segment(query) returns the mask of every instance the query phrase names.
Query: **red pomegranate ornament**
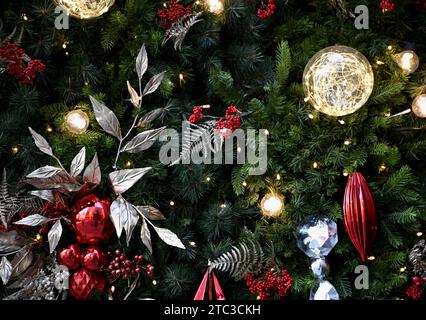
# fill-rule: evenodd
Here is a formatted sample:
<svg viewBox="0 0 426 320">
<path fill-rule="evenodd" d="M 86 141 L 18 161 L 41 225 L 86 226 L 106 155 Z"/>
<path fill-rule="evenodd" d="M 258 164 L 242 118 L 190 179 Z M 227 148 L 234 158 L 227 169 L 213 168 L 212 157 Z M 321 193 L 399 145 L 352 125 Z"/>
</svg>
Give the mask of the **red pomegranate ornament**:
<svg viewBox="0 0 426 320">
<path fill-rule="evenodd" d="M 361 173 L 355 172 L 348 180 L 345 190 L 343 208 L 345 228 L 353 244 L 359 253 L 362 261 L 367 261 L 367 255 L 373 244 L 377 230 L 377 218 L 375 204 L 373 195 L 365 179 Z"/>
<path fill-rule="evenodd" d="M 72 209 L 73 213 L 71 218 L 72 222 L 72 227 L 76 235 L 78 243 L 90 244 L 94 245 L 108 240 L 113 231 L 113 225 L 110 216 L 110 201 L 105 199 L 100 199 L 97 195 L 89 194 L 77 200 Z"/>
<path fill-rule="evenodd" d="M 104 293 L 105 285 L 105 279 L 101 273 L 89 270 L 82 268 L 71 275 L 70 279 L 69 288 L 69 292 L 75 299 L 80 300 L 87 300 L 91 298 L 96 292 Z"/>
<path fill-rule="evenodd" d="M 81 260 L 80 249 L 78 244 L 72 244 L 58 252 L 57 257 L 57 261 L 59 265 L 63 265 L 67 267 L 68 269 L 72 270 L 76 269 L 80 266 L 82 261 Z"/>
<path fill-rule="evenodd" d="M 83 260 L 83 266 L 87 269 L 95 271 L 97 270 L 101 270 L 104 265 L 105 267 L 105 265 L 107 261 L 105 253 L 98 247 L 94 246 L 91 246 L 85 250 L 82 260 Z"/>
</svg>

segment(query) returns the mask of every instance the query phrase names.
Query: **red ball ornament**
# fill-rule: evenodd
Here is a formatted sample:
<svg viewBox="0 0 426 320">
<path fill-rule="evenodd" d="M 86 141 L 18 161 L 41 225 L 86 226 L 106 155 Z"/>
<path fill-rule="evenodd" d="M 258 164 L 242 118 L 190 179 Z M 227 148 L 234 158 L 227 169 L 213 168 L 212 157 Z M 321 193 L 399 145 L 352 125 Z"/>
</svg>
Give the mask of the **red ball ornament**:
<svg viewBox="0 0 426 320">
<path fill-rule="evenodd" d="M 106 256 L 104 252 L 98 247 L 93 246 L 86 249 L 83 255 L 83 266 L 88 269 L 96 271 L 97 270 L 101 270 L 102 267 L 105 266 L 106 262 Z"/>
<path fill-rule="evenodd" d="M 73 244 L 65 248 L 58 252 L 57 257 L 57 261 L 59 265 L 63 265 L 67 267 L 68 269 L 72 270 L 78 268 L 81 264 L 81 260 L 80 249 L 78 245 L 77 244 Z"/>
<path fill-rule="evenodd" d="M 91 194 L 89 194 L 78 200 L 73 207 L 72 224 L 73 229 L 75 232 L 79 243 L 97 244 L 97 243 L 108 240 L 113 231 L 113 225 L 110 218 L 110 201 L 106 200 L 100 200 L 98 196 Z"/>
<path fill-rule="evenodd" d="M 87 300 L 91 298 L 95 292 L 103 292 L 105 288 L 105 279 L 101 273 L 88 270 L 83 268 L 73 273 L 70 279 L 69 287 L 69 291 L 72 296 L 73 297 L 78 300 Z"/>
<path fill-rule="evenodd" d="M 359 253 L 362 261 L 367 261 L 367 255 L 373 244 L 377 230 L 377 218 L 375 205 L 373 196 L 369 187 L 364 177 L 359 172 L 355 172 L 349 179 L 346 186 L 344 197 L 343 209 L 344 217 L 344 222 L 346 230 L 353 244 Z"/>
</svg>

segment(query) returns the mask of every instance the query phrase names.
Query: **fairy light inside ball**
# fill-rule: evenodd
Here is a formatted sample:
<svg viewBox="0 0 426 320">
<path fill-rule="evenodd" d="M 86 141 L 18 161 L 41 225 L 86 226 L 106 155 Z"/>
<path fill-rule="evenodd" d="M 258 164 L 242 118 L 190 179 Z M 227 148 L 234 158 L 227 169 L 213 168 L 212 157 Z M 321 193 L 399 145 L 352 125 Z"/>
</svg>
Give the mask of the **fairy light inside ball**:
<svg viewBox="0 0 426 320">
<path fill-rule="evenodd" d="M 312 106 L 319 111 L 331 116 L 344 116 L 352 113 L 358 110 L 366 103 L 372 92 L 374 84 L 374 77 L 372 67 L 364 55 L 352 48 L 344 46 L 331 46 L 320 51 L 311 58 L 305 68 L 303 76 L 303 84 L 305 95 Z"/>
<path fill-rule="evenodd" d="M 222 13 L 224 9 L 224 6 L 222 1 L 220 0 L 206 0 L 206 6 L 208 11 L 212 13 L 217 15 Z"/>
<path fill-rule="evenodd" d="M 115 0 L 53 0 L 56 4 L 61 6 L 67 10 L 68 14 L 74 17 L 81 19 L 89 19 L 98 17 L 102 15 L 108 11 L 113 4 L 114 4 Z"/>
<path fill-rule="evenodd" d="M 426 118 L 426 94 L 421 94 L 415 98 L 412 104 L 412 110 L 415 115 L 420 118 Z"/>
<path fill-rule="evenodd" d="M 406 50 L 399 53 L 396 57 L 396 61 L 399 66 L 405 73 L 410 74 L 414 73 L 417 69 L 419 66 L 419 58 L 415 52 L 411 50 Z"/>
<path fill-rule="evenodd" d="M 80 110 L 73 110 L 66 115 L 65 124 L 68 131 L 75 134 L 80 134 L 85 133 L 89 125 L 89 120 L 88 115 L 84 112 Z"/>
<path fill-rule="evenodd" d="M 284 207 L 284 202 L 283 197 L 272 193 L 269 193 L 264 196 L 261 201 L 261 208 L 263 215 L 271 217 L 278 217 L 281 213 Z"/>
</svg>

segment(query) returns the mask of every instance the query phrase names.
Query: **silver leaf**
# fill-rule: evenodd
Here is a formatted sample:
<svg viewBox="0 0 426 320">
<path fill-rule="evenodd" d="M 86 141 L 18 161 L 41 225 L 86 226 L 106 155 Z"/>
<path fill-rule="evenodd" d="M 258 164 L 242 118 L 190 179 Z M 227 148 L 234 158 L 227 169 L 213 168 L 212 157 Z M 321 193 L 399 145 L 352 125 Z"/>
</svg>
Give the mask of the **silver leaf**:
<svg viewBox="0 0 426 320">
<path fill-rule="evenodd" d="M 33 195 L 41 199 L 45 200 L 49 202 L 54 202 L 59 200 L 54 196 L 52 190 L 33 190 L 35 191 L 30 191 L 29 194 Z"/>
<path fill-rule="evenodd" d="M 117 236 L 120 238 L 123 228 L 126 234 L 126 240 L 128 246 L 134 229 L 137 224 L 139 217 L 137 214 L 136 210 L 133 205 L 126 201 L 123 197 L 119 196 L 111 205 L 111 218 L 116 229 Z"/>
<path fill-rule="evenodd" d="M 122 136 L 119 122 L 114 112 L 98 101 L 94 97 L 90 96 L 90 98 L 93 108 L 96 120 L 102 128 L 103 130 L 121 140 Z"/>
<path fill-rule="evenodd" d="M 161 72 L 161 73 L 154 75 L 148 82 L 145 87 L 143 91 L 142 96 L 145 96 L 157 90 L 161 83 L 164 77 L 165 72 Z"/>
<path fill-rule="evenodd" d="M 48 233 L 48 237 L 50 253 L 52 253 L 55 249 L 58 244 L 62 234 L 62 227 L 60 219 L 58 219 L 54 225 L 52 227 Z"/>
<path fill-rule="evenodd" d="M 128 169 L 115 171 L 109 174 L 109 178 L 112 185 L 113 189 L 116 194 L 122 194 L 130 188 L 146 173 L 152 168 L 150 167 L 145 167 L 147 168 Z"/>
<path fill-rule="evenodd" d="M 140 108 L 140 101 L 141 99 L 135 89 L 130 85 L 129 81 L 127 81 L 128 93 L 129 91 L 130 96 L 130 100 L 134 107 L 139 108 Z"/>
<path fill-rule="evenodd" d="M 39 134 L 36 132 L 30 127 L 29 128 L 31 134 L 36 145 L 39 149 L 39 150 L 48 155 L 53 156 L 53 152 L 49 144 L 44 137 Z"/>
<path fill-rule="evenodd" d="M 83 180 L 90 183 L 97 184 L 95 185 L 100 184 L 101 180 L 101 173 L 99 164 L 97 156 L 97 154 L 96 153 L 92 161 L 87 167 L 83 175 Z"/>
<path fill-rule="evenodd" d="M 0 254 L 6 254 L 14 252 L 18 250 L 23 247 L 26 241 L 26 238 L 22 231 L 14 230 L 6 232 L 7 231 L 0 231 Z"/>
<path fill-rule="evenodd" d="M 161 240 L 163 240 L 166 244 L 177 247 L 182 249 L 186 249 L 182 242 L 181 241 L 177 236 L 177 235 L 168 229 L 156 227 L 154 227 L 154 228 Z"/>
<path fill-rule="evenodd" d="M 78 176 L 83 170 L 84 168 L 86 154 L 86 150 L 84 146 L 80 151 L 75 157 L 72 161 L 70 170 L 70 174 L 74 177 Z"/>
<path fill-rule="evenodd" d="M 72 177 L 64 171 L 60 171 L 59 173 L 49 178 L 45 179 L 36 178 L 28 179 L 25 182 L 34 186 L 39 189 L 55 189 L 63 193 L 72 192 L 78 191 L 81 187 L 79 183 Z"/>
<path fill-rule="evenodd" d="M 148 226 L 144 218 L 143 220 L 141 228 L 141 239 L 143 243 L 148 249 L 151 254 L 152 254 L 152 247 L 150 231 L 149 232 Z"/>
<path fill-rule="evenodd" d="M 137 209 L 146 217 L 151 220 L 165 220 L 165 218 L 163 214 L 157 208 L 150 206 L 137 206 Z"/>
<path fill-rule="evenodd" d="M 31 264 L 33 259 L 33 255 L 31 250 L 31 246 L 28 245 L 17 253 L 11 262 L 12 266 L 13 266 L 12 277 L 14 277 L 18 276 L 27 270 L 28 268 Z"/>
<path fill-rule="evenodd" d="M 115 228 L 116 232 L 118 238 L 120 238 L 123 228 L 123 226 L 121 222 L 121 214 L 122 206 L 124 206 L 124 201 L 125 201 L 120 195 L 116 200 L 112 202 L 110 209 L 110 216 Z"/>
<path fill-rule="evenodd" d="M 148 57 L 145 45 L 142 45 L 136 60 L 136 69 L 138 76 L 139 79 L 143 79 L 142 78 L 146 71 L 148 67 Z"/>
<path fill-rule="evenodd" d="M 162 108 L 157 108 L 145 114 L 141 119 L 138 124 L 139 127 L 144 126 L 150 123 L 155 120 L 158 116 L 162 114 L 162 112 L 166 109 Z"/>
<path fill-rule="evenodd" d="M 147 149 L 151 147 L 158 138 L 159 137 L 161 133 L 166 127 L 161 127 L 161 128 L 149 130 L 142 132 L 137 135 L 130 141 L 126 144 L 122 150 L 123 152 L 136 153 Z"/>
<path fill-rule="evenodd" d="M 11 264 L 6 257 L 3 257 L 0 263 L 0 276 L 4 285 L 6 285 L 8 282 L 12 274 L 12 266 Z"/>
<path fill-rule="evenodd" d="M 50 178 L 54 176 L 60 172 L 63 171 L 61 168 L 50 166 L 46 166 L 39 168 L 27 175 L 27 178 L 38 178 L 45 179 Z"/>
<path fill-rule="evenodd" d="M 39 214 L 34 214 L 29 216 L 28 216 L 16 222 L 13 223 L 16 224 L 21 225 L 34 226 L 41 225 L 46 223 L 51 220 Z"/>
</svg>

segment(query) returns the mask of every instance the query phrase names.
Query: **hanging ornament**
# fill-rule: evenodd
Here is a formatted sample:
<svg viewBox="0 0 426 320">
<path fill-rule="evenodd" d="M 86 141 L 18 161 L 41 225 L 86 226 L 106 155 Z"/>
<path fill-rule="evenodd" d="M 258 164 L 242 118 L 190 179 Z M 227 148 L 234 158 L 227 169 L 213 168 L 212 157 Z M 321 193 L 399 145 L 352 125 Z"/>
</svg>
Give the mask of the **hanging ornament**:
<svg viewBox="0 0 426 320">
<path fill-rule="evenodd" d="M 345 190 L 343 206 L 344 222 L 346 230 L 353 244 L 360 255 L 362 261 L 366 261 L 368 253 L 372 246 L 377 232 L 377 221 L 376 210 L 373 196 L 367 183 L 361 173 L 355 172 L 348 180 Z"/>
<path fill-rule="evenodd" d="M 418 69 L 419 65 L 419 58 L 417 54 L 414 51 L 410 50 L 405 50 L 395 56 L 395 60 L 401 69 L 407 74 L 411 74 L 415 72 Z"/>
<path fill-rule="evenodd" d="M 105 288 L 105 279 L 100 273 L 91 271 L 83 268 L 73 273 L 70 279 L 69 284 L 69 292 L 75 299 L 80 300 L 87 300 L 91 298 L 96 292 L 102 293 Z"/>
<path fill-rule="evenodd" d="M 78 242 L 81 243 L 96 244 L 108 240 L 114 229 L 110 217 L 110 202 L 107 200 L 100 200 L 95 194 L 89 194 L 77 201 L 73 207 L 72 226 L 76 234 Z"/>
<path fill-rule="evenodd" d="M 415 98 L 412 104 L 412 110 L 415 115 L 420 118 L 426 118 L 426 94 L 421 94 Z"/>
<path fill-rule="evenodd" d="M 87 269 L 95 271 L 100 270 L 101 270 L 104 265 L 105 267 L 106 261 L 106 254 L 100 248 L 95 246 L 90 246 L 92 247 L 87 248 L 83 254 L 82 262 L 84 267 Z"/>
<path fill-rule="evenodd" d="M 224 5 L 222 0 L 206 0 L 205 4 L 207 11 L 208 11 L 216 15 L 217 15 L 221 14 L 224 10 Z"/>
<path fill-rule="evenodd" d="M 114 4 L 115 0 L 54 0 L 55 4 L 59 5 L 63 7 L 67 10 L 68 14 L 74 17 L 81 19 L 89 19 L 101 16 L 108 11 L 113 4 Z"/>
<path fill-rule="evenodd" d="M 344 46 L 332 46 L 324 49 L 315 54 L 309 61 L 305 68 L 303 76 L 303 83 L 306 100 L 317 110 L 331 116 L 344 116 L 353 113 L 362 107 L 367 101 L 372 92 L 374 84 L 374 75 L 370 64 L 363 54 L 352 48 Z"/>
<path fill-rule="evenodd" d="M 81 260 L 80 249 L 78 245 L 79 244 L 73 244 L 63 249 L 58 252 L 57 259 L 58 264 L 66 266 L 68 269 L 72 270 L 76 269 L 81 266 Z"/>
<path fill-rule="evenodd" d="M 85 133 L 90 123 L 88 115 L 84 112 L 80 110 L 73 110 L 66 115 L 65 120 L 65 125 L 68 131 L 74 134 L 80 134 Z"/>
<path fill-rule="evenodd" d="M 208 300 L 213 300 L 213 286 L 214 288 L 215 296 L 216 300 L 225 300 L 225 297 L 223 291 L 215 274 L 213 270 L 207 269 L 200 285 L 193 300 L 205 300 L 206 292 L 210 293 L 208 294 Z"/>
<path fill-rule="evenodd" d="M 324 280 L 329 268 L 325 258 L 338 242 L 337 226 L 335 222 L 326 217 L 307 216 L 302 225 L 297 228 L 297 245 L 308 257 L 312 258 L 311 269 L 316 276 L 318 277 L 319 281 L 312 289 L 310 293 L 310 300 L 339 300 L 339 295 L 333 285 L 328 281 Z"/>
<path fill-rule="evenodd" d="M 261 209 L 264 216 L 273 217 L 278 217 L 281 213 L 283 211 L 284 205 L 284 200 L 282 196 L 277 195 L 274 193 L 268 193 L 262 198 L 261 203 Z"/>
</svg>

